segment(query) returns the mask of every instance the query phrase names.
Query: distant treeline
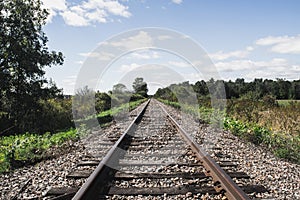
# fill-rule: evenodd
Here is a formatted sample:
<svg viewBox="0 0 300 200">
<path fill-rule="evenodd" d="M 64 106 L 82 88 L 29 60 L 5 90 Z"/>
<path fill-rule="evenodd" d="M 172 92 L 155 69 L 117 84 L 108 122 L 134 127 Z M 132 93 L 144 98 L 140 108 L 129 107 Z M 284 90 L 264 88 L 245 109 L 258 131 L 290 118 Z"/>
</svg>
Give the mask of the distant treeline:
<svg viewBox="0 0 300 200">
<path fill-rule="evenodd" d="M 227 99 L 236 98 L 246 97 L 256 99 L 261 99 L 267 95 L 271 96 L 276 99 L 289 99 L 300 100 L 300 79 L 291 81 L 286 80 L 282 79 L 278 79 L 274 80 L 257 78 L 250 82 L 245 82 L 244 78 L 239 78 L 234 81 L 229 80 L 229 81 L 211 79 L 208 81 L 201 80 L 196 82 L 195 84 L 191 84 L 187 81 L 179 84 L 173 84 L 166 88 L 158 89 L 154 96 L 172 101 L 176 100 L 177 96 L 184 96 L 188 93 L 187 89 L 196 93 L 198 97 L 209 97 L 212 93 L 216 96 L 221 98 L 226 97 Z"/>
<path fill-rule="evenodd" d="M 61 90 L 58 89 L 54 83 L 52 83 L 52 87 L 47 88 L 46 92 L 44 88 L 40 92 L 33 95 L 31 90 L 36 91 L 33 87 L 28 87 L 23 90 L 25 91 L 16 92 L 12 95 L 0 95 L 0 136 L 16 134 L 21 134 L 27 132 L 41 134 L 43 134 L 47 132 L 54 133 L 67 130 L 74 126 L 73 117 L 77 118 L 85 118 L 92 114 L 99 114 L 110 109 L 132 101 L 135 101 L 146 98 L 148 90 L 147 84 L 143 79 L 138 77 L 133 81 L 133 91 L 128 90 L 125 85 L 119 83 L 113 86 L 112 90 L 107 93 L 98 91 L 96 92 L 86 86 L 77 90 L 75 95 L 63 95 Z M 8 94 L 8 92 L 1 92 L 2 87 L 0 85 L 0 94 Z"/>
</svg>

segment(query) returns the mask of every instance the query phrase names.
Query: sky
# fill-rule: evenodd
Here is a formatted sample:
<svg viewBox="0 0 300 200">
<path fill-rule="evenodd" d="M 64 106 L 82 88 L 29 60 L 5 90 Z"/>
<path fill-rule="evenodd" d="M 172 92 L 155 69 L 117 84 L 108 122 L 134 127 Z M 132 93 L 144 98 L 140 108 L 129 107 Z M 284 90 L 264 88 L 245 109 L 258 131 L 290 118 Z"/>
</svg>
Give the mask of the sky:
<svg viewBox="0 0 300 200">
<path fill-rule="evenodd" d="M 218 78 L 225 80 L 233 80 L 240 78 L 250 81 L 256 78 L 266 78 L 270 79 L 283 78 L 289 80 L 300 79 L 300 1 L 296 0 L 195 0 L 95 0 L 42 0 L 45 8 L 49 10 L 49 14 L 44 30 L 49 40 L 48 44 L 49 49 L 63 52 L 65 59 L 63 66 L 55 66 L 46 69 L 46 77 L 54 80 L 59 88 L 63 88 L 64 94 L 73 94 L 76 89 L 92 80 L 91 87 L 101 91 L 107 91 L 115 84 L 124 83 L 130 91 L 134 78 L 138 76 L 143 77 L 149 85 L 150 93 L 154 93 L 158 87 L 165 87 L 171 83 L 187 81 L 193 83 L 198 80 L 206 79 L 211 75 L 210 70 L 214 68 L 214 74 Z M 82 78 L 85 71 L 89 71 L 89 75 Z M 197 62 L 191 57 L 199 55 Z M 189 49 L 188 45 L 192 46 L 195 44 L 199 45 Z"/>
</svg>

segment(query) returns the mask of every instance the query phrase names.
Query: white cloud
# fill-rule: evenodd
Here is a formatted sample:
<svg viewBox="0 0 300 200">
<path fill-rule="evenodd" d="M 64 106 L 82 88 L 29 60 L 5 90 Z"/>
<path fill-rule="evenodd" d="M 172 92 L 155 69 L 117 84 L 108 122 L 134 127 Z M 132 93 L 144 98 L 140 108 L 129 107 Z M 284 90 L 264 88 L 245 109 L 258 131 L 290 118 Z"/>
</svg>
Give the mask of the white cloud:
<svg viewBox="0 0 300 200">
<path fill-rule="evenodd" d="M 133 64 L 125 65 L 127 64 L 121 65 L 121 66 L 119 70 L 120 72 L 125 73 L 126 73 L 135 69 L 139 67 L 140 65 L 136 63 L 131 63 Z"/>
<path fill-rule="evenodd" d="M 73 26 L 87 26 L 89 25 L 89 21 L 85 18 L 79 14 L 75 12 L 70 11 L 66 11 L 61 14 L 64 19 L 66 23 L 67 24 Z"/>
<path fill-rule="evenodd" d="M 255 47 L 250 46 L 246 47 L 246 50 L 249 51 L 249 52 L 254 50 L 254 48 Z"/>
<path fill-rule="evenodd" d="M 191 83 L 195 83 L 196 81 L 203 80 L 204 78 L 201 74 L 197 73 L 189 73 L 187 74 L 182 74 L 185 80 L 190 82 Z"/>
<path fill-rule="evenodd" d="M 260 39 L 256 41 L 256 44 L 262 46 L 271 46 L 271 51 L 273 52 L 285 54 L 300 54 L 300 34 L 296 36 L 280 36 L 276 37 L 270 36 L 263 38 Z"/>
<path fill-rule="evenodd" d="M 62 16 L 66 24 L 73 26 L 86 26 L 91 25 L 95 23 L 105 23 L 108 21 L 113 21 L 112 16 L 116 16 L 128 18 L 132 14 L 128 11 L 128 7 L 124 5 L 117 1 L 111 0 L 90 0 L 84 1 L 76 5 L 73 4 L 68 6 L 65 0 L 43 0 L 45 8 L 48 8 L 50 12 L 50 16 L 48 18 L 48 22 L 51 22 L 52 18 L 58 14 Z"/>
<path fill-rule="evenodd" d="M 112 59 L 116 57 L 115 55 L 107 52 L 92 52 L 90 53 L 80 53 L 79 55 L 84 57 L 97 58 L 99 59 L 97 60 L 100 60 L 107 61 Z"/>
<path fill-rule="evenodd" d="M 172 37 L 168 35 L 160 35 L 159 37 L 158 35 L 158 40 L 162 40 L 161 41 L 165 40 L 172 39 Z"/>
<path fill-rule="evenodd" d="M 63 11 L 67 9 L 66 1 L 64 0 L 42 0 L 43 4 L 43 7 L 47 9 L 48 9 L 49 15 L 47 19 L 47 23 L 52 22 L 52 18 L 58 14 L 58 12 Z"/>
<path fill-rule="evenodd" d="M 179 67 L 183 68 L 192 67 L 192 65 L 186 62 L 178 61 L 169 61 L 168 64 L 174 67 Z"/>
<path fill-rule="evenodd" d="M 257 40 L 256 43 L 258 45 L 266 46 L 269 45 L 273 45 L 279 43 L 285 42 L 289 40 L 289 37 L 287 36 L 281 36 L 277 37 L 269 36 L 268 37 L 262 38 Z"/>
<path fill-rule="evenodd" d="M 241 60 L 236 60 L 228 62 L 220 62 L 216 63 L 217 70 L 224 75 L 229 77 L 226 78 L 234 78 L 243 77 L 251 81 L 254 78 L 270 78 L 272 79 L 277 78 L 298 79 L 300 72 L 300 66 L 291 64 L 285 59 L 279 58 L 275 58 L 268 61 L 263 61 Z"/>
<path fill-rule="evenodd" d="M 143 60 L 155 59 L 160 58 L 160 56 L 158 52 L 152 51 L 144 51 L 142 52 L 134 52 L 130 54 L 129 59 L 145 59 Z"/>
<path fill-rule="evenodd" d="M 275 58 L 269 61 L 262 61 L 242 60 L 235 60 L 228 62 L 219 62 L 215 64 L 216 66 L 219 71 L 228 72 L 236 71 L 251 70 L 258 70 L 258 69 L 266 71 L 278 71 L 276 72 L 287 70 L 288 72 L 291 68 L 291 66 L 286 59 L 279 58 Z"/>
<path fill-rule="evenodd" d="M 149 47 L 153 46 L 153 40 L 151 36 L 146 32 L 144 31 L 140 31 L 137 35 L 128 37 L 129 38 L 124 38 L 119 41 L 111 42 L 112 43 L 107 43 L 105 44 L 111 45 L 115 47 L 119 47 L 124 48 L 128 50 L 133 50 L 133 49 Z"/>
<path fill-rule="evenodd" d="M 254 48 L 255 47 L 249 46 L 244 50 L 240 50 L 228 52 L 218 51 L 219 52 L 209 54 L 209 57 L 213 60 L 225 60 L 231 58 L 244 58 L 248 56 L 250 52 L 254 50 Z"/>
<path fill-rule="evenodd" d="M 173 3 L 178 4 L 180 4 L 184 1 L 182 0 L 172 0 Z"/>
<path fill-rule="evenodd" d="M 209 54 L 210 58 L 214 60 L 225 60 L 229 58 L 245 58 L 249 53 L 249 51 L 236 51 L 228 52 L 226 53 L 222 51 L 218 51 L 218 52 L 211 54 Z"/>
<path fill-rule="evenodd" d="M 70 76 L 66 77 L 63 81 L 63 84 L 66 86 L 75 86 L 75 81 L 76 83 L 77 76 Z"/>
</svg>

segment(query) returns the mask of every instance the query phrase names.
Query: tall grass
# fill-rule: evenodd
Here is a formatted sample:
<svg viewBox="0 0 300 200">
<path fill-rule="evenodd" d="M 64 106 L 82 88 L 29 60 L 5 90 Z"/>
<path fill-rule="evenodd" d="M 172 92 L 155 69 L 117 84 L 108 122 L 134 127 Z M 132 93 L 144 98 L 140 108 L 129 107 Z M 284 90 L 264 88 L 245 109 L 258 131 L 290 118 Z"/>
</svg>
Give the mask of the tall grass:
<svg viewBox="0 0 300 200">
<path fill-rule="evenodd" d="M 227 107 L 227 111 L 223 121 L 224 128 L 231 131 L 235 135 L 247 141 L 249 141 L 255 144 L 261 144 L 266 147 L 278 157 L 287 159 L 300 164 L 300 103 L 292 102 L 282 105 L 273 104 L 275 105 L 267 104 L 261 101 L 254 101 L 242 99 L 236 99 L 238 100 L 229 101 Z M 177 102 L 172 102 L 159 99 L 162 102 L 188 113 L 195 113 L 192 115 L 196 116 L 197 111 L 200 113 L 200 120 L 209 123 L 214 123 L 213 113 L 216 112 L 213 108 L 202 106 L 198 110 L 185 109 L 190 107 L 186 105 L 181 105 Z"/>
</svg>

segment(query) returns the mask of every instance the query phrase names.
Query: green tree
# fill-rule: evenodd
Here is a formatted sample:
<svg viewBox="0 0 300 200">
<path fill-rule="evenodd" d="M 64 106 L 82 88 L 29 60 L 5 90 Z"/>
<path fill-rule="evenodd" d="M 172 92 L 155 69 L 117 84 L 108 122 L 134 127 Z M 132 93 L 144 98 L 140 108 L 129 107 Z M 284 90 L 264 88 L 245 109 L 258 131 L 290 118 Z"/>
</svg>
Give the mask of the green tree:
<svg viewBox="0 0 300 200">
<path fill-rule="evenodd" d="M 154 95 L 155 98 L 159 98 L 170 101 L 174 102 L 178 102 L 178 100 L 174 93 L 173 93 L 169 87 L 165 88 L 159 88 Z"/>
<path fill-rule="evenodd" d="M 82 88 L 77 89 L 76 94 L 74 95 L 72 104 L 73 106 L 73 110 L 76 119 L 83 118 L 87 117 L 93 114 L 94 114 L 95 108 L 95 92 L 87 86 L 85 86 Z"/>
<path fill-rule="evenodd" d="M 105 111 L 105 110 L 109 110 L 111 107 L 111 98 L 108 94 L 104 92 L 100 92 L 98 91 L 95 95 L 95 102 L 96 100 L 95 104 L 95 108 L 98 114 L 99 113 Z"/>
<path fill-rule="evenodd" d="M 291 97 L 294 99 L 300 100 L 300 80 L 296 80 L 292 82 L 292 89 L 291 93 L 292 91 Z"/>
<path fill-rule="evenodd" d="M 278 93 L 279 93 L 277 98 L 280 99 L 289 99 L 290 95 L 289 96 L 291 88 L 291 84 L 290 82 L 283 79 L 277 79 L 278 87 L 279 87 L 278 90 L 279 88 Z"/>
<path fill-rule="evenodd" d="M 143 97 L 147 97 L 148 95 L 147 96 L 148 91 L 147 84 L 148 83 L 144 82 L 143 78 L 138 78 L 140 77 L 136 78 L 134 82 L 133 83 L 133 88 L 135 93 L 138 94 L 142 95 Z"/>
<path fill-rule="evenodd" d="M 194 88 L 193 86 L 195 92 L 200 96 L 200 95 L 204 95 L 204 96 L 209 94 L 208 88 L 206 82 L 203 80 L 199 81 L 197 81 L 194 86 Z"/>
<path fill-rule="evenodd" d="M 54 97 L 60 92 L 54 84 L 47 81 L 44 76 L 45 72 L 43 68 L 55 65 L 61 65 L 63 62 L 63 56 L 61 52 L 49 51 L 47 45 L 48 39 L 42 30 L 42 26 L 45 25 L 45 21 L 48 15 L 47 11 L 41 8 L 41 0 L 2 0 L 0 3 L 0 90 L 1 99 L 0 112 L 5 113 L 11 125 L 19 127 L 19 131 L 26 131 L 26 121 L 30 121 L 39 120 L 38 116 L 34 115 L 35 111 L 40 108 L 39 100 Z"/>
<path fill-rule="evenodd" d="M 239 96 L 237 85 L 238 84 L 236 84 L 230 80 L 229 81 L 224 83 L 225 87 L 226 98 L 228 99 L 233 98 L 238 98 Z"/>
<path fill-rule="evenodd" d="M 114 84 L 112 91 L 112 93 L 118 94 L 121 93 L 125 93 L 127 90 L 126 86 L 124 84 L 120 83 L 119 83 L 115 85 Z"/>
</svg>

